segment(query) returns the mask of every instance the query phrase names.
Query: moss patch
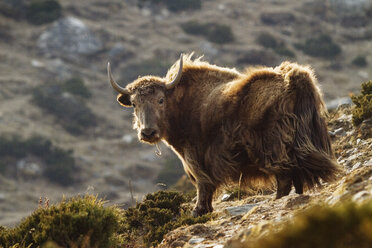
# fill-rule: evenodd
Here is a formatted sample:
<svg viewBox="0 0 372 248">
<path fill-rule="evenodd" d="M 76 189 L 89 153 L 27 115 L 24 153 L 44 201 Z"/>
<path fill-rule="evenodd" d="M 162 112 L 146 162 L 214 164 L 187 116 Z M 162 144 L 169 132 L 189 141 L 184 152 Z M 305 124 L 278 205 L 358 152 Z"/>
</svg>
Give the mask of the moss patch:
<svg viewBox="0 0 372 248">
<path fill-rule="evenodd" d="M 171 11 L 175 12 L 189 10 L 194 10 L 201 9 L 202 5 L 202 1 L 200 0 L 176 0 L 178 1 L 172 0 L 139 0 L 138 3 L 140 7 L 146 3 L 146 2 L 150 2 L 154 4 L 163 4 Z"/>
<path fill-rule="evenodd" d="M 319 35 L 321 36 L 308 38 L 304 43 L 299 43 L 295 45 L 298 49 L 302 50 L 304 53 L 314 57 L 333 58 L 340 54 L 342 51 L 341 47 L 333 41 L 333 40 L 330 36 L 326 35 Z"/>
<path fill-rule="evenodd" d="M 360 55 L 356 57 L 352 60 L 352 65 L 359 67 L 366 67 L 368 64 L 365 56 L 361 55 Z"/>
<path fill-rule="evenodd" d="M 353 102 L 356 106 L 353 110 L 353 118 L 352 120 L 354 125 L 356 126 L 360 124 L 365 120 L 372 117 L 372 80 L 367 82 L 366 82 L 361 85 L 362 87 L 361 94 L 352 96 L 351 98 Z"/>
<path fill-rule="evenodd" d="M 280 55 L 291 58 L 295 57 L 295 53 L 288 48 L 287 48 L 284 42 L 279 40 L 275 37 L 269 33 L 263 32 L 258 35 L 256 39 L 256 43 L 266 48 L 273 49 L 274 52 Z"/>
<path fill-rule="evenodd" d="M 287 248 L 296 247 L 300 248 L 315 247 L 321 248 L 336 247 L 372 247 L 372 200 L 361 205 L 357 205 L 353 203 L 348 203 L 334 207 L 324 206 L 316 206 L 296 216 L 291 223 L 286 223 L 284 228 L 275 233 L 275 228 L 272 228 L 273 234 L 259 239 L 255 242 L 248 242 L 249 247 L 272 248 Z"/>
<path fill-rule="evenodd" d="M 38 158 L 45 163 L 45 168 L 43 171 L 44 176 L 51 181 L 63 185 L 69 185 L 75 181 L 74 176 L 77 173 L 78 169 L 75 163 L 75 159 L 72 155 L 72 151 L 60 148 L 53 145 L 51 141 L 37 135 L 27 139 L 22 139 L 17 136 L 0 136 L 0 173 L 7 176 L 11 176 L 16 173 L 15 165 L 17 160 L 31 156 Z"/>
<path fill-rule="evenodd" d="M 234 41 L 235 40 L 234 35 L 230 27 L 226 25 L 222 24 L 214 23 L 200 23 L 196 21 L 191 21 L 184 23 L 180 26 L 186 33 L 199 36 L 203 36 L 204 37 L 208 40 L 214 43 L 221 44 L 229 43 Z"/>
<path fill-rule="evenodd" d="M 115 207 L 104 207 L 104 202 L 98 199 L 94 196 L 86 196 L 82 197 L 76 197 L 69 200 L 64 200 L 60 203 L 46 208 L 39 208 L 30 216 L 23 220 L 21 224 L 14 228 L 10 229 L 4 228 L 0 229 L 0 246 L 5 247 L 9 247 L 13 246 L 18 247 L 91 247 L 119 247 L 120 238 L 117 234 L 120 222 L 120 210 Z"/>
<path fill-rule="evenodd" d="M 26 19 L 31 23 L 35 25 L 39 25 L 52 22 L 53 21 L 59 18 L 62 14 L 62 8 L 60 4 L 57 0 L 32 0 L 26 7 Z"/>
<path fill-rule="evenodd" d="M 198 223 L 203 223 L 211 219 L 211 214 L 195 218 L 191 217 L 190 210 L 186 207 L 180 205 L 186 202 L 186 198 L 181 194 L 176 192 L 160 191 L 146 196 L 143 202 L 137 204 L 136 207 L 130 208 L 124 213 L 123 225 L 120 232 L 123 233 L 125 239 L 126 245 L 137 245 L 141 244 L 145 246 L 158 245 L 162 240 L 164 235 L 174 229 L 183 225 L 190 225 Z"/>
<path fill-rule="evenodd" d="M 91 128 L 97 126 L 98 119 L 96 116 L 86 104 L 85 100 L 91 96 L 91 93 L 84 83 L 82 79 L 78 77 L 74 77 L 62 82 L 55 82 L 51 83 L 47 82 L 35 88 L 32 93 L 33 97 L 33 102 L 47 112 L 55 116 L 57 119 L 58 124 L 62 125 L 67 131 L 74 135 L 80 135 L 86 133 Z"/>
</svg>

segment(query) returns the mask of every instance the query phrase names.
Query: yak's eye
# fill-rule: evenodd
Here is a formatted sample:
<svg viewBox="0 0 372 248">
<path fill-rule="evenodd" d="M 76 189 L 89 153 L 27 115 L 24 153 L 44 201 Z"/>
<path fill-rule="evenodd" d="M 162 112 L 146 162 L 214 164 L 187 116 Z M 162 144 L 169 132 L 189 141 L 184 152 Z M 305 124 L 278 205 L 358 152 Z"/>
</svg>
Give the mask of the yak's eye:
<svg viewBox="0 0 372 248">
<path fill-rule="evenodd" d="M 162 97 L 159 101 L 159 104 L 163 104 L 164 100 Z"/>
<path fill-rule="evenodd" d="M 133 103 L 132 104 L 132 105 L 135 109 L 136 105 Z"/>
</svg>

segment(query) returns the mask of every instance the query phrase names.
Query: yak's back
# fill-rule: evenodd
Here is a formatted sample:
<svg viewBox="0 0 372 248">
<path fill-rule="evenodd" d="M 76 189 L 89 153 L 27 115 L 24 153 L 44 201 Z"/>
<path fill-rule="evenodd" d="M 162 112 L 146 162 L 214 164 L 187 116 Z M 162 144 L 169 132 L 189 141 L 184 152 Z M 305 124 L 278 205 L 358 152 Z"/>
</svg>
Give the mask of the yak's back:
<svg viewBox="0 0 372 248">
<path fill-rule="evenodd" d="M 297 94 L 297 99 L 296 104 L 299 105 L 315 105 L 320 114 L 326 114 L 326 109 L 325 104 L 322 98 L 322 94 L 315 75 L 313 70 L 308 66 L 299 65 L 299 64 L 286 61 L 279 66 L 275 68 L 282 76 L 286 82 L 288 82 L 290 86 L 290 90 Z M 306 102 L 305 99 L 310 99 L 314 102 Z"/>
</svg>

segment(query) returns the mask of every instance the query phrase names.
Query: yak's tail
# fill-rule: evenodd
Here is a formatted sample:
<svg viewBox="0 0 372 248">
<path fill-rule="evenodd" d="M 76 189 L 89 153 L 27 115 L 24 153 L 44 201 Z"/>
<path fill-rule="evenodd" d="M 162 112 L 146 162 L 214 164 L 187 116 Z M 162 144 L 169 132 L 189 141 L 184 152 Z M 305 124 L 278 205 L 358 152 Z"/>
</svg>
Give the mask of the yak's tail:
<svg viewBox="0 0 372 248">
<path fill-rule="evenodd" d="M 315 77 L 312 70 L 307 67 L 300 66 L 296 64 L 290 64 L 291 69 L 287 71 L 285 78 L 289 83 L 290 91 L 296 95 L 296 99 L 294 107 L 294 113 L 298 118 L 294 143 L 294 154 L 298 164 L 294 172 L 296 178 L 305 184 L 309 188 L 319 184 L 319 179 L 326 181 L 332 181 L 340 170 L 338 165 L 335 161 L 333 151 L 331 147 L 331 142 L 326 125 L 325 118 L 327 112 Z"/>
</svg>

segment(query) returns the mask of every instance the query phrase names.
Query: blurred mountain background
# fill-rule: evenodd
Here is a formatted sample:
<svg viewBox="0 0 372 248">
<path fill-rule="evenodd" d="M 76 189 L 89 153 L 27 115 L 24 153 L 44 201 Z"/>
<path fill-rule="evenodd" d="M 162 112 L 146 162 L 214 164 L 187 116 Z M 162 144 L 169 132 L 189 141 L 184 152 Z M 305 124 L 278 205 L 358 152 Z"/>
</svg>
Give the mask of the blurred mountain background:
<svg viewBox="0 0 372 248">
<path fill-rule="evenodd" d="M 126 209 L 140 199 L 145 193 L 168 187 L 176 182 L 182 175 L 182 165 L 166 147 L 162 146 L 163 156 L 155 156 L 155 147 L 140 144 L 132 127 L 132 110 L 120 107 L 116 102 L 116 95 L 109 85 L 106 74 L 106 64 L 110 60 L 115 77 L 123 86 L 139 76 L 150 74 L 163 76 L 181 53 L 195 52 L 196 56 L 204 55 L 205 60 L 221 66 L 235 67 L 240 70 L 253 65 L 277 66 L 283 60 L 295 61 L 302 64 L 309 64 L 315 69 L 329 108 L 335 108 L 339 102 L 350 102 L 348 95 L 360 90 L 360 83 L 372 78 L 372 0 L 312 0 L 305 1 L 283 0 L 177 0 L 112 0 L 108 1 L 96 0 L 0 0 L 0 221 L 0 225 L 12 226 L 37 208 L 40 197 L 47 197 L 52 202 L 59 201 L 63 195 L 69 196 L 88 193 L 95 194 Z"/>
</svg>

